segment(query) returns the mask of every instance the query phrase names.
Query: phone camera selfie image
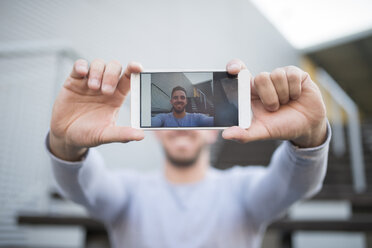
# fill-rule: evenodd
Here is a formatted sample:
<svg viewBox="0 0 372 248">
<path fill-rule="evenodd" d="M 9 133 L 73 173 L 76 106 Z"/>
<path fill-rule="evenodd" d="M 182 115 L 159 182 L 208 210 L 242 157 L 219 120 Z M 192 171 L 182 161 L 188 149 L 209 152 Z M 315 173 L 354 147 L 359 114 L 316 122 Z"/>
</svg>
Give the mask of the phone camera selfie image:
<svg viewBox="0 0 372 248">
<path fill-rule="evenodd" d="M 239 108 L 245 108 L 244 105 L 239 107 L 239 76 L 229 74 L 225 71 L 189 71 L 187 72 L 143 72 L 132 76 L 132 124 L 138 128 L 149 129 L 162 129 L 167 128 L 188 129 L 193 128 L 204 129 L 223 128 L 240 125 L 243 120 L 239 117 Z M 246 102 L 250 103 L 250 96 L 246 96 Z M 249 95 L 250 91 L 245 93 Z"/>
</svg>

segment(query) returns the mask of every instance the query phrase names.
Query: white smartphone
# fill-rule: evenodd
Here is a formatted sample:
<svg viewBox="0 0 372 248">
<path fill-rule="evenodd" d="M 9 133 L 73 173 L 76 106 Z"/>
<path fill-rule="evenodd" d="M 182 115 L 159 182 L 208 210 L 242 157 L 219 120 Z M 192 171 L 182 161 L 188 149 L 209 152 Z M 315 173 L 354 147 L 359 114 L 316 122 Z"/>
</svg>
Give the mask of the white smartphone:
<svg viewBox="0 0 372 248">
<path fill-rule="evenodd" d="M 225 71 L 211 70 L 205 71 L 148 71 L 139 73 L 131 74 L 131 124 L 133 128 L 149 130 L 158 130 L 175 129 L 179 130 L 190 129 L 223 129 L 233 126 L 239 126 L 243 128 L 250 128 L 252 115 L 251 110 L 251 100 L 250 83 L 251 75 L 248 70 L 243 70 L 237 75 L 233 75 L 229 74 Z"/>
</svg>

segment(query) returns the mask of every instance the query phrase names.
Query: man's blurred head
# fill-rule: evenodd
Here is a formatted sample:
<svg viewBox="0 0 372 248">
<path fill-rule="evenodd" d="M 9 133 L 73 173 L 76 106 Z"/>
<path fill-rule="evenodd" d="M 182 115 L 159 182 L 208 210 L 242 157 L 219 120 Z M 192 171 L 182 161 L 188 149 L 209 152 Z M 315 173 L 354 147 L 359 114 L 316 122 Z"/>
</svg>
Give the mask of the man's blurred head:
<svg viewBox="0 0 372 248">
<path fill-rule="evenodd" d="M 175 113 L 180 113 L 184 112 L 187 104 L 187 100 L 186 91 L 183 87 L 179 86 L 175 86 L 172 91 L 171 98 L 170 102 L 173 107 L 173 111 L 177 112 Z"/>
<path fill-rule="evenodd" d="M 202 151 L 207 149 L 209 145 L 215 142 L 219 131 L 203 130 L 168 130 L 166 131 L 157 131 L 156 134 L 163 146 L 164 151 L 167 159 L 171 164 L 177 167 L 182 167 L 184 168 L 192 166 L 199 158 Z"/>
</svg>

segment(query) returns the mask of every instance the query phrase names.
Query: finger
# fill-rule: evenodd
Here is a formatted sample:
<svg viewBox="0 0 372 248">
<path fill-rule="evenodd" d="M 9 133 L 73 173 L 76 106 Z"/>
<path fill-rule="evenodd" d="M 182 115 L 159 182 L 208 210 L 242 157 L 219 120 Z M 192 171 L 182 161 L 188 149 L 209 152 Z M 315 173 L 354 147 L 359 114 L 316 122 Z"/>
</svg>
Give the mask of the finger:
<svg viewBox="0 0 372 248">
<path fill-rule="evenodd" d="M 245 143 L 257 140 L 268 139 L 270 138 L 270 136 L 266 129 L 261 125 L 256 124 L 258 123 L 252 122 L 252 124 L 250 128 L 246 129 L 241 128 L 237 126 L 232 127 L 228 128 L 223 131 L 222 136 L 225 139 L 237 141 L 241 143 Z"/>
<path fill-rule="evenodd" d="M 105 68 L 105 64 L 103 60 L 99 59 L 96 59 L 91 63 L 89 71 L 88 87 L 91 89 L 96 90 L 100 89 L 102 79 L 104 70 Z"/>
<path fill-rule="evenodd" d="M 70 77 L 74 79 L 83 79 L 88 73 L 88 63 L 86 60 L 82 59 L 77 59 L 79 60 L 76 60 L 73 66 L 73 68 L 70 74 Z"/>
<path fill-rule="evenodd" d="M 136 129 L 128 127 L 112 126 L 114 127 L 109 127 L 105 129 L 102 133 L 101 140 L 102 143 L 106 143 L 119 142 L 126 143 L 132 141 L 139 141 L 143 139 L 144 137 L 144 132 L 141 130 Z"/>
<path fill-rule="evenodd" d="M 278 110 L 280 105 L 279 102 L 278 96 L 274 86 L 271 80 L 270 75 L 268 72 L 263 72 L 256 76 L 254 79 L 253 88 L 254 86 L 255 90 L 264 106 L 266 110 L 270 111 L 274 111 Z"/>
<path fill-rule="evenodd" d="M 303 71 L 298 68 L 294 66 L 289 66 L 285 68 L 286 72 L 287 80 L 288 80 L 289 94 L 290 99 L 295 100 L 299 98 L 301 94 L 301 78 Z"/>
<path fill-rule="evenodd" d="M 111 61 L 106 65 L 105 70 L 103 75 L 102 86 L 102 91 L 104 94 L 111 95 L 115 90 L 118 83 L 122 68 L 121 64 L 117 61 Z"/>
<path fill-rule="evenodd" d="M 226 69 L 229 74 L 235 75 L 239 73 L 242 69 L 247 69 L 246 65 L 239 59 L 232 59 L 231 62 L 230 60 L 226 66 Z"/>
<path fill-rule="evenodd" d="M 279 68 L 276 68 L 270 75 L 270 77 L 272 81 L 274 86 L 277 93 L 280 104 L 286 104 L 289 100 L 289 90 L 287 78 L 286 73 L 283 69 Z"/>
<path fill-rule="evenodd" d="M 254 86 L 254 77 L 251 77 L 251 83 L 250 81 L 251 89 L 251 100 L 256 100 L 258 99 L 259 101 L 259 97 L 257 92 Z"/>
<path fill-rule="evenodd" d="M 131 73 L 138 73 L 142 71 L 143 69 L 141 64 L 137 62 L 130 62 L 127 66 L 122 76 L 119 81 L 117 88 L 123 95 L 127 95 L 128 91 L 130 90 L 130 81 Z"/>
</svg>

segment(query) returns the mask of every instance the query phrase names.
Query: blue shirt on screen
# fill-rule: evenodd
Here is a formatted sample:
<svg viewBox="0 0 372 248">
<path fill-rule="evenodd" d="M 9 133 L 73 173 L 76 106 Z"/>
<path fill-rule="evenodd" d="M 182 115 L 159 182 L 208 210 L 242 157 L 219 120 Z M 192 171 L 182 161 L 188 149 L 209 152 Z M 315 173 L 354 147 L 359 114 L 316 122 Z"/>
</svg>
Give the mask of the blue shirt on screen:
<svg viewBox="0 0 372 248">
<path fill-rule="evenodd" d="M 151 126 L 154 127 L 213 127 L 214 125 L 214 118 L 200 113 L 186 113 L 186 115 L 182 118 L 175 118 L 172 111 L 169 113 L 164 113 L 158 114 L 151 119 Z"/>
</svg>

